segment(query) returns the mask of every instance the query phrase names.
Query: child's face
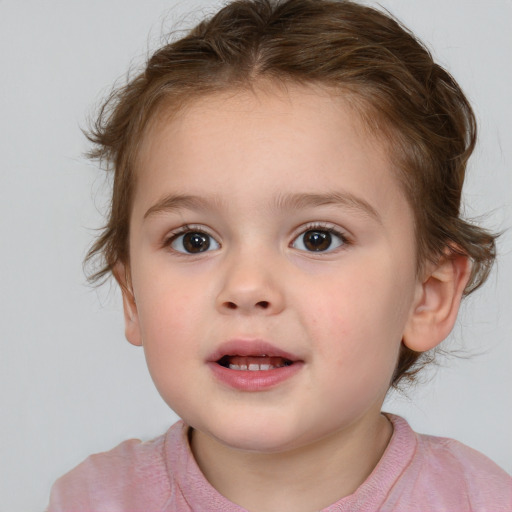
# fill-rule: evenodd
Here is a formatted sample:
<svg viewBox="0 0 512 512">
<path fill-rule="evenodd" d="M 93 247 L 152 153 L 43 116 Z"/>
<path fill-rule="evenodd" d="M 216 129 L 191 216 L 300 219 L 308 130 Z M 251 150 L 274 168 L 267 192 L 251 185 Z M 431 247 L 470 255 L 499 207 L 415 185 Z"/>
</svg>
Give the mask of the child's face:
<svg viewBox="0 0 512 512">
<path fill-rule="evenodd" d="M 394 370 L 403 333 L 411 317 L 418 291 L 412 212 L 395 177 L 383 145 L 363 130 L 358 118 L 341 100 L 297 85 L 286 92 L 243 92 L 209 97 L 194 103 L 173 121 L 162 117 L 149 132 L 142 149 L 130 228 L 130 271 L 135 304 L 126 294 L 127 336 L 132 343 L 143 344 L 151 376 L 164 399 L 188 424 L 231 447 L 261 451 L 278 451 L 306 445 L 327 435 L 341 433 L 356 423 L 376 420 Z"/>
</svg>

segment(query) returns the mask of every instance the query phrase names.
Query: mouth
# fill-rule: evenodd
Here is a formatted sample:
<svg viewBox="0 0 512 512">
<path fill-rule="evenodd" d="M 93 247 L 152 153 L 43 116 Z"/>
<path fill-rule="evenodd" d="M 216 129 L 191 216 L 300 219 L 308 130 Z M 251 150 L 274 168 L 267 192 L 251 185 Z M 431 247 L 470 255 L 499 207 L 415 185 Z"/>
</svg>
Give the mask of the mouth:
<svg viewBox="0 0 512 512">
<path fill-rule="evenodd" d="M 230 355 L 225 355 L 216 361 L 217 364 L 227 369 L 241 371 L 267 371 L 290 366 L 295 362 L 291 360 L 283 357 L 269 356 L 265 354 L 250 356 Z"/>
<path fill-rule="evenodd" d="M 252 391 L 252 392 L 269 390 L 294 377 L 304 366 L 304 360 L 296 355 L 286 352 L 262 340 L 232 340 L 223 344 L 209 357 L 207 362 L 215 378 L 223 384 L 240 391 Z"/>
</svg>

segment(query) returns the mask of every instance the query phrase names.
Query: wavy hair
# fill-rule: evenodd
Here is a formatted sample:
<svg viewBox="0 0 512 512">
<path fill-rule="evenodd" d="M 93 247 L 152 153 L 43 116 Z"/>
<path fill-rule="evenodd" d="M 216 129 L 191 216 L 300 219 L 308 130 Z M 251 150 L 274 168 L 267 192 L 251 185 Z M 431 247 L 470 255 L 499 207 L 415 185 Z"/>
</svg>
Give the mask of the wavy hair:
<svg viewBox="0 0 512 512">
<path fill-rule="evenodd" d="M 319 84 L 346 97 L 356 108 L 371 131 L 386 139 L 401 184 L 414 214 L 419 269 L 428 261 L 435 261 L 448 251 L 464 254 L 472 261 L 472 271 L 465 293 L 471 293 L 486 280 L 495 257 L 495 236 L 460 217 L 461 197 L 467 162 L 476 143 L 476 125 L 474 113 L 462 90 L 449 73 L 435 62 L 427 48 L 408 30 L 389 14 L 351 1 L 321 0 L 235 0 L 191 30 L 187 35 L 160 48 L 149 58 L 143 70 L 122 87 L 113 91 L 101 108 L 97 120 L 87 135 L 94 146 L 89 156 L 99 159 L 114 176 L 112 200 L 106 225 L 86 256 L 86 264 L 95 261 L 97 265 L 88 278 L 94 283 L 100 282 L 111 274 L 117 261 L 129 265 L 129 221 L 137 175 L 136 165 L 138 150 L 148 125 L 163 105 L 168 112 L 178 111 L 196 98 L 218 92 L 251 86 L 261 79 L 282 83 Z M 402 345 L 392 385 L 405 378 L 411 379 L 428 359 Z"/>
</svg>

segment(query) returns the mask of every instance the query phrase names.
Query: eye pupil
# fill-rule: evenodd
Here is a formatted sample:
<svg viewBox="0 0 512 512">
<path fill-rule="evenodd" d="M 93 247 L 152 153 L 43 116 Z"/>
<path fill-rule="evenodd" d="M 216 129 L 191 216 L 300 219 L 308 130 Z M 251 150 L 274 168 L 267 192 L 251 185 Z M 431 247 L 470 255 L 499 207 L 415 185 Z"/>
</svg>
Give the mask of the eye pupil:
<svg viewBox="0 0 512 512">
<path fill-rule="evenodd" d="M 183 246 L 187 252 L 192 253 L 197 253 L 206 251 L 210 246 L 210 241 L 208 235 L 201 233 L 195 232 L 191 232 L 184 235 L 183 240 Z"/>
<path fill-rule="evenodd" d="M 330 248 L 332 240 L 331 234 L 326 231 L 311 230 L 304 233 L 304 245 L 308 250 L 313 251 L 324 251 Z"/>
</svg>

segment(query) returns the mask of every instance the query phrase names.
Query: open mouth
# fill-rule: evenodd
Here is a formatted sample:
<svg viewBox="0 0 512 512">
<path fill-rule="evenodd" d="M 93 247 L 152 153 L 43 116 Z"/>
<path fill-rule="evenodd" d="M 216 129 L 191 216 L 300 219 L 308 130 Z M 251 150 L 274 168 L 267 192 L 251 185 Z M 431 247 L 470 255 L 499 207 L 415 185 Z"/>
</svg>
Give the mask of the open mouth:
<svg viewBox="0 0 512 512">
<path fill-rule="evenodd" d="M 266 371 L 291 366 L 293 361 L 284 357 L 268 356 L 264 354 L 260 355 L 254 356 L 226 355 L 215 362 L 221 366 L 228 369 L 242 371 Z"/>
<path fill-rule="evenodd" d="M 212 371 L 213 375 L 218 381 L 232 389 L 245 392 L 258 392 L 269 391 L 300 374 L 306 363 L 300 355 L 287 352 L 279 347 L 260 339 L 240 339 L 236 338 L 223 343 L 208 357 L 207 362 Z"/>
</svg>

